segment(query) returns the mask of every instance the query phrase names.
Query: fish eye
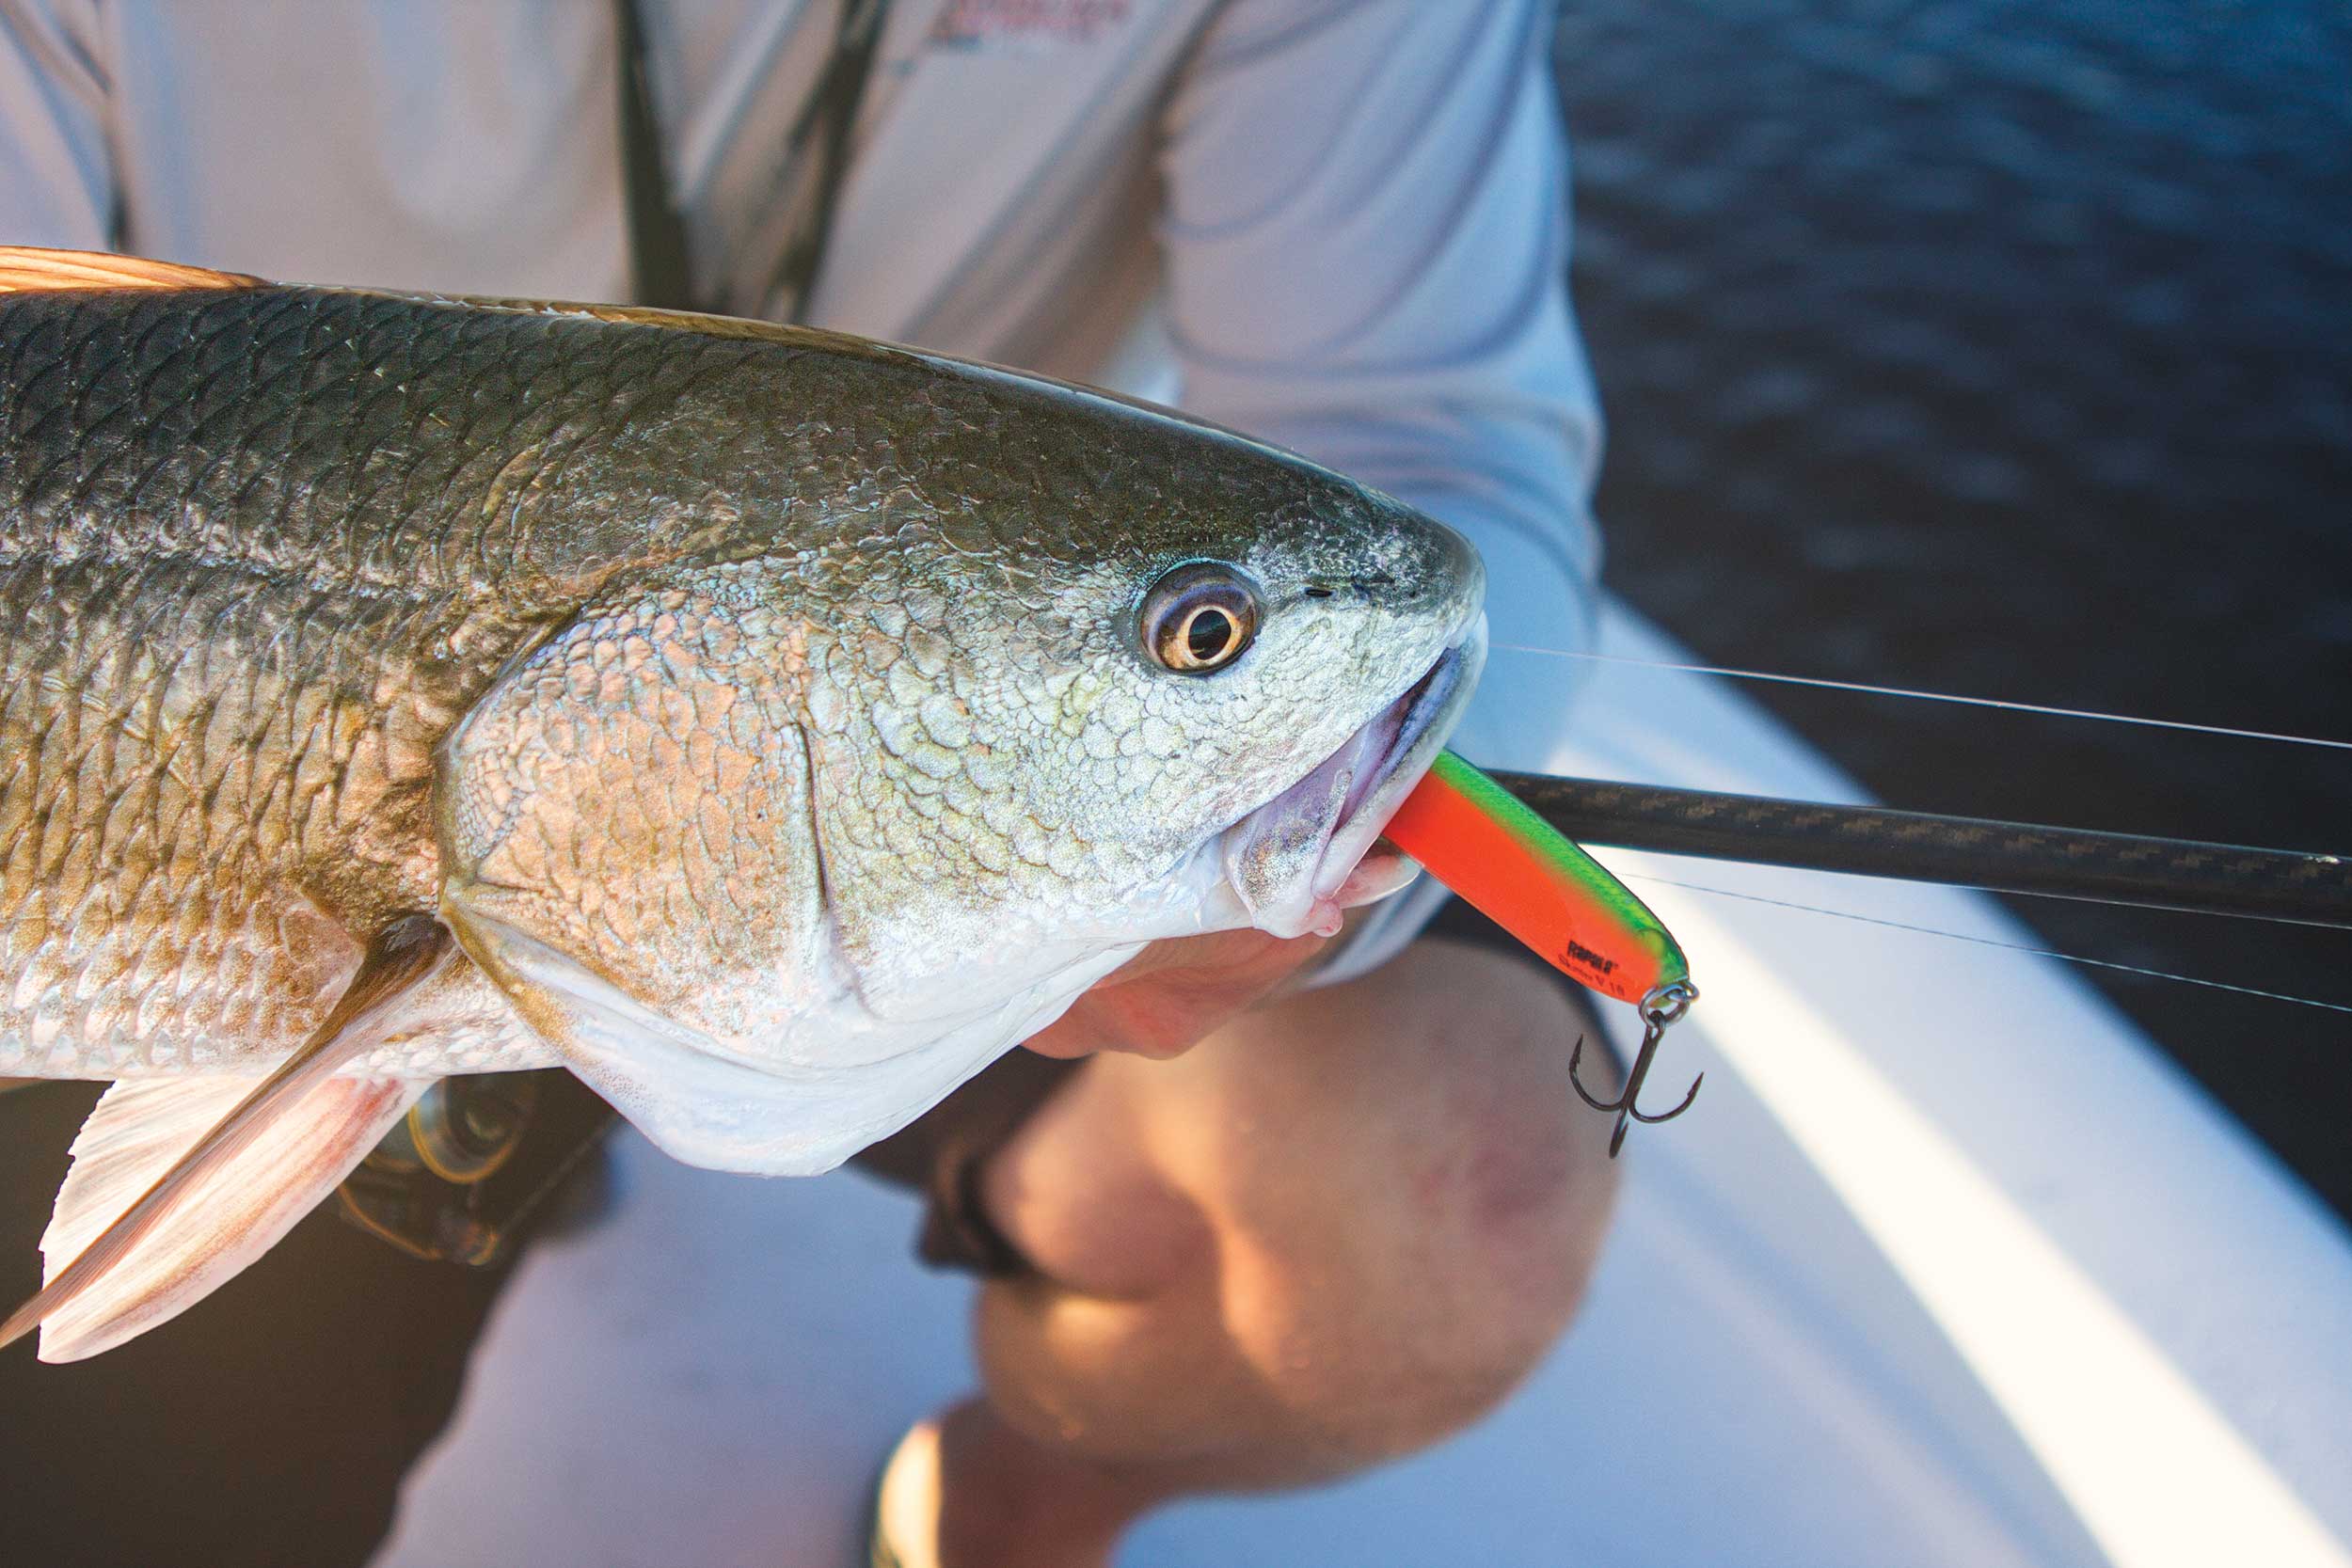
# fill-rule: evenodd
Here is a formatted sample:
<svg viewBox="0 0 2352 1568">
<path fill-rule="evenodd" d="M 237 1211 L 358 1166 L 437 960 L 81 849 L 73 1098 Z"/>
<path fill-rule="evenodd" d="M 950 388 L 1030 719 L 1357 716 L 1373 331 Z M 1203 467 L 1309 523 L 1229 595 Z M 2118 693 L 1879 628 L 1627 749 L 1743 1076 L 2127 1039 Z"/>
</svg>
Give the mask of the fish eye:
<svg viewBox="0 0 2352 1568">
<path fill-rule="evenodd" d="M 1147 593 L 1141 611 L 1142 641 L 1156 661 L 1168 671 L 1187 674 L 1207 674 L 1232 664 L 1253 641 L 1260 614 L 1254 585 L 1235 568 L 1214 562 L 1198 562 L 1177 567 L 1162 577 Z"/>
</svg>

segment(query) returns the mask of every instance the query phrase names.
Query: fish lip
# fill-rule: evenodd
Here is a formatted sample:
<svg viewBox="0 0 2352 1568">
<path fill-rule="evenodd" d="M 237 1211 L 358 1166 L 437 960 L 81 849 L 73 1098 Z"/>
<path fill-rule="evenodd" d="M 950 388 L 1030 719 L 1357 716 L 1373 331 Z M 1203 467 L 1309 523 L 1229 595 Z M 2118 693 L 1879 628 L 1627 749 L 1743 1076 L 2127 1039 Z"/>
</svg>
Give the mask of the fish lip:
<svg viewBox="0 0 2352 1568">
<path fill-rule="evenodd" d="M 1221 857 L 1228 882 L 1257 927 L 1278 936 L 1336 933 L 1342 910 L 1387 895 L 1410 879 L 1363 865 L 1388 822 L 1423 775 L 1461 715 L 1484 661 L 1486 640 L 1484 614 L 1473 614 L 1456 637 L 1418 677 L 1302 778 L 1225 832 Z M 1343 792 L 1338 788 L 1342 769 L 1349 775 Z"/>
</svg>

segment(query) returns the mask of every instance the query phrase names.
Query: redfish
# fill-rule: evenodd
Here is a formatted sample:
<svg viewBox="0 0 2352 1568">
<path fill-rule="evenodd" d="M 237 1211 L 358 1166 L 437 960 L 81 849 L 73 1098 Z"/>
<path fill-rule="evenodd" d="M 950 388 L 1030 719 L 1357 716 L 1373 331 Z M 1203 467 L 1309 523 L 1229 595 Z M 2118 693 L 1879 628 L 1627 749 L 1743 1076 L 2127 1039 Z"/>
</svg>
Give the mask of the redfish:
<svg viewBox="0 0 2352 1568">
<path fill-rule="evenodd" d="M 1458 717 L 1484 654 L 1480 563 L 1461 538 L 1397 502 L 1248 438 L 1073 386 L 820 332 L 657 311 L 300 287 L 111 256 L 0 250 L 0 1075 L 114 1080 L 79 1138 L 44 1245 L 48 1284 L 0 1337 L 41 1323 L 46 1359 L 94 1354 L 179 1312 L 277 1241 L 443 1075 L 567 1067 L 672 1155 L 698 1165 L 772 1175 L 819 1171 L 903 1125 L 1153 939 L 1253 926 L 1286 936 L 1320 929 L 1413 874 L 1377 834 Z"/>
</svg>

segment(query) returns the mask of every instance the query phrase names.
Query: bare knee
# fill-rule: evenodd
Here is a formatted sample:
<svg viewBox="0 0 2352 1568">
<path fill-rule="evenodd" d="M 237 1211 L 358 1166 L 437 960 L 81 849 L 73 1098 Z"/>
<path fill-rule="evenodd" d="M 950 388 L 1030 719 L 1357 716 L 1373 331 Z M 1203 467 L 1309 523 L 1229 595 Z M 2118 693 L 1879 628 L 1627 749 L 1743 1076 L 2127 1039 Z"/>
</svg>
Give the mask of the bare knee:
<svg viewBox="0 0 2352 1568">
<path fill-rule="evenodd" d="M 1423 1445 L 1483 1416 L 1540 1362 L 1582 1301 L 1616 1192 L 1615 1168 L 1605 1157 L 1606 1122 L 1577 1102 L 1566 1076 L 1569 1050 L 1590 1019 L 1533 965 L 1474 949 L 1427 942 L 1382 973 L 1350 987 L 1292 999 L 1285 1011 L 1322 1017 L 1290 1019 L 1302 1041 L 1299 1092 L 1340 1080 L 1346 1088 L 1311 1101 L 1334 1147 L 1349 1148 L 1332 1190 L 1292 1206 L 1291 1192 L 1307 1175 L 1271 1171 L 1261 1178 L 1294 1227 L 1288 1243 L 1311 1268 L 1318 1236 L 1336 1225 L 1352 1233 L 1343 1281 L 1333 1288 L 1331 1342 L 1352 1345 L 1360 1388 L 1323 1386 L 1320 1402 L 1362 1452 L 1386 1455 Z"/>
<path fill-rule="evenodd" d="M 1526 964 L 1444 943 L 1424 943 L 1377 974 L 1262 1007 L 1174 1062 L 1103 1059 L 1089 1066 L 1086 1095 L 1060 1101 L 1061 1132 L 1038 1142 L 1103 1155 L 1130 1193 L 1157 1188 L 1127 1246 L 1115 1204 L 1045 1201 L 1032 1182 L 1030 1225 L 1078 1275 L 993 1291 L 983 1311 L 993 1390 L 1043 1393 L 1058 1428 L 1100 1433 L 1127 1423 L 1115 1407 L 1152 1405 L 1144 1447 L 1257 1454 L 1229 1482 L 1305 1479 L 1418 1447 L 1476 1419 L 1540 1361 L 1582 1296 L 1606 1225 L 1615 1183 L 1603 1151 L 1607 1123 L 1577 1103 L 1566 1080 L 1567 1052 L 1585 1022 L 1549 981 Z M 1056 1161 L 1063 1193 L 1078 1168 Z M 1123 1289 L 1090 1289 L 1086 1275 Z"/>
</svg>

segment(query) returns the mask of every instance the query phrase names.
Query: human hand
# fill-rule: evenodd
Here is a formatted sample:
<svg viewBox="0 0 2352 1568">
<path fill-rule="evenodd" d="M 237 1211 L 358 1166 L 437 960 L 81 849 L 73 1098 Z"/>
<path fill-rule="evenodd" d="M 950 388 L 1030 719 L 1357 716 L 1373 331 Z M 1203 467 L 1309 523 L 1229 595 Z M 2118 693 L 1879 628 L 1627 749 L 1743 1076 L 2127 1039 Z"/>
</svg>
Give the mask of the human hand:
<svg viewBox="0 0 2352 1568">
<path fill-rule="evenodd" d="M 1273 991 L 1322 949 L 1327 939 L 1314 935 L 1283 940 L 1251 928 L 1155 942 L 1083 994 L 1060 1019 L 1026 1041 L 1027 1048 L 1051 1057 L 1071 1058 L 1105 1050 L 1158 1058 L 1177 1056 Z"/>
</svg>

